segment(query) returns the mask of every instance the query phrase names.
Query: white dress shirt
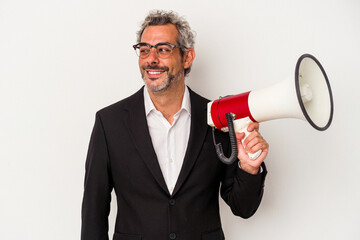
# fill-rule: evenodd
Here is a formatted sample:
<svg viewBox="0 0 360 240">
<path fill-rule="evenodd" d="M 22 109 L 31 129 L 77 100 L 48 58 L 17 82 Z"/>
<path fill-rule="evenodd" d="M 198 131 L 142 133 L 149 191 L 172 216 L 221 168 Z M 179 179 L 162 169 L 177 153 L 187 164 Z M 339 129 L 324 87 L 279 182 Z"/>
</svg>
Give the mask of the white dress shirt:
<svg viewBox="0 0 360 240">
<path fill-rule="evenodd" d="M 190 131 L 191 117 L 191 108 L 189 92 L 186 86 L 181 108 L 174 116 L 174 120 L 172 125 L 168 122 L 161 112 L 156 109 L 150 97 L 146 87 L 144 89 L 144 98 L 145 110 L 148 126 L 154 149 L 156 153 L 161 170 L 169 191 L 172 194 L 182 166 L 188 143 Z"/>
</svg>

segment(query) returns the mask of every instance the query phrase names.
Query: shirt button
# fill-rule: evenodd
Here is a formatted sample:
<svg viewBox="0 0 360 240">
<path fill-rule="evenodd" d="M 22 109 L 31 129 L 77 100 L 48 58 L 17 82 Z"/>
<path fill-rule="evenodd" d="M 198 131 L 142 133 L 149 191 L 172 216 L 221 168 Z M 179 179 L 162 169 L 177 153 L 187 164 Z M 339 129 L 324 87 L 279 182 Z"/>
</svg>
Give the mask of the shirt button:
<svg viewBox="0 0 360 240">
<path fill-rule="evenodd" d="M 171 157 L 169 160 L 170 163 L 173 163 L 173 159 Z"/>
<path fill-rule="evenodd" d="M 177 203 L 176 202 L 175 199 L 170 199 L 169 202 L 170 205 L 173 206 Z"/>
<path fill-rule="evenodd" d="M 172 240 L 176 239 L 176 234 L 174 233 L 170 233 L 169 238 Z"/>
</svg>

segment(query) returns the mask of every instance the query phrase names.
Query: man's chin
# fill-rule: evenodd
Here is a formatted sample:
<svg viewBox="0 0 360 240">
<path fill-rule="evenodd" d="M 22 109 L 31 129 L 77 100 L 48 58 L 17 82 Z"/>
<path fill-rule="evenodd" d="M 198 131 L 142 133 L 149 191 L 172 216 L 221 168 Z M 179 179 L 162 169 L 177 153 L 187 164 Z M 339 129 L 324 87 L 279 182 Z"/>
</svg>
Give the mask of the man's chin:
<svg viewBox="0 0 360 240">
<path fill-rule="evenodd" d="M 161 78 L 157 77 L 152 77 L 146 76 L 145 78 L 143 74 L 142 77 L 143 81 L 147 84 L 148 83 L 152 84 L 156 82 L 156 81 L 160 82 L 162 81 Z"/>
<path fill-rule="evenodd" d="M 161 84 L 146 84 L 147 89 L 151 92 L 154 93 L 158 93 L 166 91 L 168 89 L 169 85 L 167 82 L 165 82 Z"/>
</svg>

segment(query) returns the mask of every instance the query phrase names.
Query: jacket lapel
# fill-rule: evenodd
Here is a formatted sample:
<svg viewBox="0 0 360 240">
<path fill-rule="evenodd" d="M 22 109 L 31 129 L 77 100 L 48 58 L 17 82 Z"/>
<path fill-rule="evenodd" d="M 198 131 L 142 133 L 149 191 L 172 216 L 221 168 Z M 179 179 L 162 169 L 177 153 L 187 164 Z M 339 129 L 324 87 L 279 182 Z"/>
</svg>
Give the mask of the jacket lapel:
<svg viewBox="0 0 360 240">
<path fill-rule="evenodd" d="M 204 142 L 204 138 L 205 138 L 208 127 L 206 117 L 207 119 L 207 108 L 206 110 L 208 100 L 201 97 L 195 93 L 189 88 L 191 105 L 191 124 L 189 140 L 182 168 L 172 195 L 175 195 L 181 187 L 187 178 L 191 171 L 197 159 L 201 149 Z"/>
<path fill-rule="evenodd" d="M 163 190 L 169 195 L 170 195 L 161 171 L 156 154 L 153 147 L 152 142 L 148 128 L 145 112 L 143 92 L 143 87 L 138 92 L 133 95 L 134 100 L 128 110 L 129 112 L 128 126 L 135 145 L 143 160 L 154 177 Z"/>
</svg>

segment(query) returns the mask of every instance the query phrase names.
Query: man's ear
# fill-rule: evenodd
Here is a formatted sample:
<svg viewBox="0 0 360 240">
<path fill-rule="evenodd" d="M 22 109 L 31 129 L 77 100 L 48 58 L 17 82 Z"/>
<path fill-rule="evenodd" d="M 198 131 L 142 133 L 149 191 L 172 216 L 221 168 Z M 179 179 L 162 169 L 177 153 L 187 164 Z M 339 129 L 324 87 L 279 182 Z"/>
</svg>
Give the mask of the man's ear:
<svg viewBox="0 0 360 240">
<path fill-rule="evenodd" d="M 195 52 L 193 48 L 189 48 L 184 55 L 184 69 L 186 69 L 190 67 L 195 57 Z"/>
</svg>

